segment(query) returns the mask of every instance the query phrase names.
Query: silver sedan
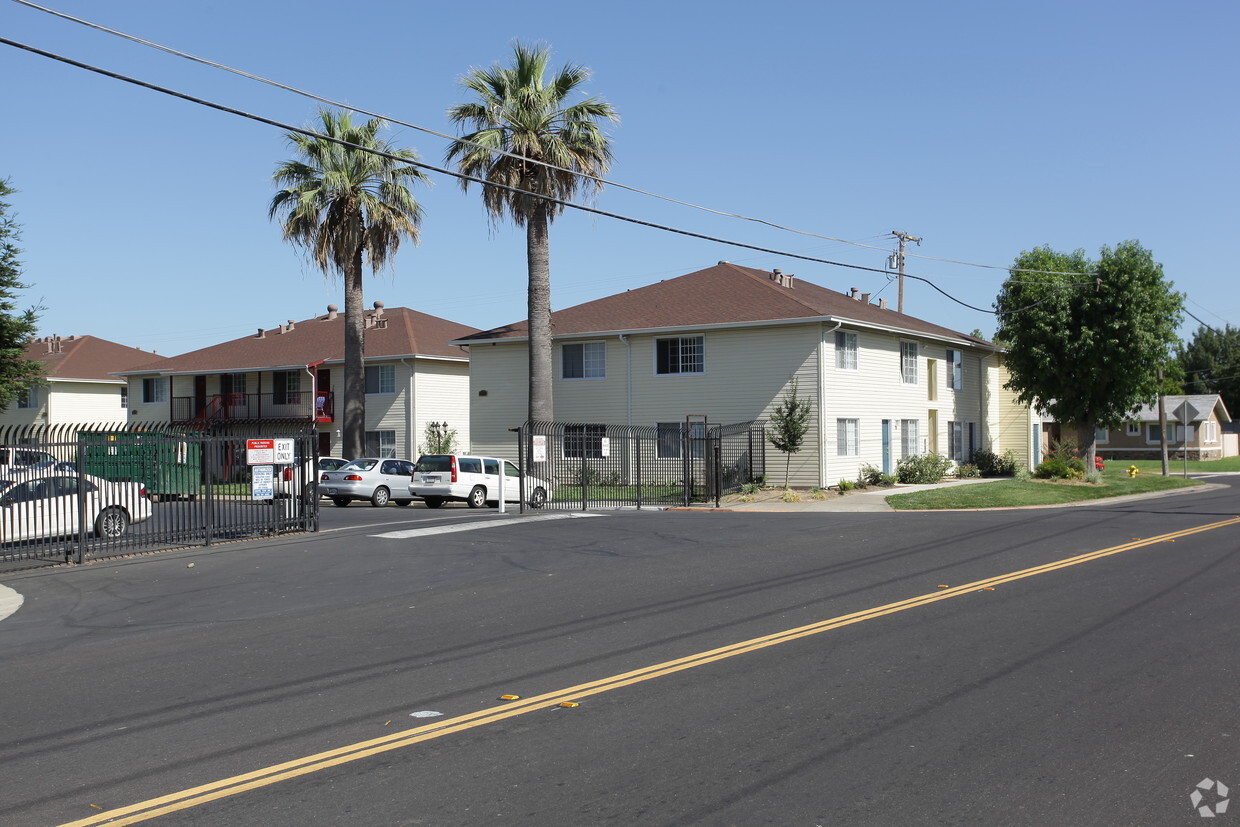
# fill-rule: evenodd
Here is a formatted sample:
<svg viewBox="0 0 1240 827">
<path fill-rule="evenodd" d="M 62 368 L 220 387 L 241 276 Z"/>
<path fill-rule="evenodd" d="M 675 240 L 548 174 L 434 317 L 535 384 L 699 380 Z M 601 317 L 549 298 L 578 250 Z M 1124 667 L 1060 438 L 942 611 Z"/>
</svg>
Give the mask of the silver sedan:
<svg viewBox="0 0 1240 827">
<path fill-rule="evenodd" d="M 397 505 L 408 506 L 411 501 L 407 492 L 414 466 L 412 462 L 389 458 L 358 458 L 333 471 L 324 471 L 320 474 L 319 485 L 320 496 L 328 497 L 337 507 L 345 507 L 355 500 L 369 500 L 373 506 L 381 507 L 393 500 Z M 400 492 L 402 497 L 392 500 L 392 491 Z"/>
</svg>

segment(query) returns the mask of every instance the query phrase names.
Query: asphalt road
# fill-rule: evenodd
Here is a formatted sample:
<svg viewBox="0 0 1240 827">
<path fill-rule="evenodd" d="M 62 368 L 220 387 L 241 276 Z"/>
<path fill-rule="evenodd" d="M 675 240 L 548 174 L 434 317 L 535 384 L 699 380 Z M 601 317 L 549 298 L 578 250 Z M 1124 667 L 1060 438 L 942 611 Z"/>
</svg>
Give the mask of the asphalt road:
<svg viewBox="0 0 1240 827">
<path fill-rule="evenodd" d="M 121 816 L 192 825 L 987 824 L 1201 824 L 1190 795 L 1205 779 L 1240 785 L 1240 728 L 1236 712 L 1240 506 L 1235 488 L 1200 495 L 1080 508 L 968 513 L 786 514 L 618 512 L 596 516 L 505 515 L 465 509 L 325 508 L 322 533 L 9 575 L 0 581 L 24 601 L 1 623 L 0 824 L 106 823 Z M 1218 787 L 1202 788 L 1198 806 L 1219 807 Z"/>
</svg>

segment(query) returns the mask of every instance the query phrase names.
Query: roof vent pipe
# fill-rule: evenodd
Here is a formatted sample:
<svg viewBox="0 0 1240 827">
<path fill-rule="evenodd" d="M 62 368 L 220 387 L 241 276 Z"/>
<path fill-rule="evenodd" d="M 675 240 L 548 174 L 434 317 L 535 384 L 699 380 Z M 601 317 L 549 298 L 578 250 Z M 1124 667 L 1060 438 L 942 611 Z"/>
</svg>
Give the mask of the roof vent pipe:
<svg viewBox="0 0 1240 827">
<path fill-rule="evenodd" d="M 864 292 L 861 295 L 860 301 L 865 304 L 869 304 L 872 293 Z"/>
<path fill-rule="evenodd" d="M 265 338 L 265 330 L 262 328 L 258 328 L 256 338 L 260 339 Z"/>
<path fill-rule="evenodd" d="M 858 300 L 859 288 L 853 286 L 850 290 L 850 297 L 855 300 Z"/>
<path fill-rule="evenodd" d="M 287 331 L 291 332 L 295 327 L 294 320 L 288 320 L 287 329 Z"/>
<path fill-rule="evenodd" d="M 880 310 L 884 310 L 888 309 L 887 300 L 885 299 L 879 299 L 879 306 L 878 304 Z"/>
<path fill-rule="evenodd" d="M 338 306 L 334 304 L 329 304 L 327 307 L 327 315 L 326 320 L 335 320 L 337 316 L 338 312 Z"/>
</svg>

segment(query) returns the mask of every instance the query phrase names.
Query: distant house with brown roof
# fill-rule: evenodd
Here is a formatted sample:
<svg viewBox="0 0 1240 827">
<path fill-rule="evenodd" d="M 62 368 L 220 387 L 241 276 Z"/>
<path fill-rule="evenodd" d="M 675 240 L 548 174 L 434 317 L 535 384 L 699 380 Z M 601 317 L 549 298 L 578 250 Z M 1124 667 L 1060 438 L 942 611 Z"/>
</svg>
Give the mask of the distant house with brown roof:
<svg viewBox="0 0 1240 827">
<path fill-rule="evenodd" d="M 1167 395 L 1162 400 L 1167 423 L 1166 430 L 1169 458 L 1174 459 L 1211 460 L 1237 455 L 1235 434 L 1225 434 L 1224 429 L 1232 420 L 1219 394 L 1200 394 L 1196 395 Z M 1120 429 L 1098 428 L 1096 434 L 1096 453 L 1107 460 L 1153 459 L 1161 456 L 1162 434 L 1158 404 L 1141 406 Z M 1076 426 L 1065 426 L 1048 419 L 1043 422 L 1043 450 L 1064 439 L 1076 443 Z"/>
<path fill-rule="evenodd" d="M 24 357 L 43 365 L 45 378 L 32 385 L 0 415 L 0 425 L 83 423 L 121 423 L 127 420 L 127 382 L 115 373 L 138 363 L 159 363 L 164 357 L 89 335 L 48 336 L 35 339 L 26 346 Z"/>
<path fill-rule="evenodd" d="M 855 479 L 865 463 L 893 473 L 899 458 L 930 451 L 967 463 L 976 449 L 1013 450 L 1023 465 L 1029 465 L 1037 421 L 1001 387 L 1005 378 L 997 345 L 893 310 L 854 290 L 842 294 L 779 272 L 762 271 L 721 262 L 703 270 L 555 312 L 552 317 L 555 359 L 553 399 L 558 422 L 657 426 L 661 433 L 679 430 L 690 413 L 720 424 L 768 419 L 795 378 L 800 396 L 813 402 L 812 430 L 806 449 L 792 458 L 793 484 L 818 487 Z M 521 322 L 457 339 L 471 350 L 471 434 L 473 450 L 515 458 L 515 440 L 509 430 L 525 421 L 527 382 L 526 323 Z"/>
<path fill-rule="evenodd" d="M 332 304 L 325 315 L 285 324 L 129 371 L 131 421 L 159 421 L 192 424 L 227 421 L 315 422 L 321 455 L 337 455 L 341 443 L 336 388 L 343 388 L 344 316 Z M 469 445 L 468 351 L 449 342 L 475 333 L 477 329 L 403 307 L 389 308 L 376 301 L 365 322 L 366 418 L 366 448 L 367 454 L 415 458 L 427 422 L 447 422 L 464 448 Z"/>
</svg>

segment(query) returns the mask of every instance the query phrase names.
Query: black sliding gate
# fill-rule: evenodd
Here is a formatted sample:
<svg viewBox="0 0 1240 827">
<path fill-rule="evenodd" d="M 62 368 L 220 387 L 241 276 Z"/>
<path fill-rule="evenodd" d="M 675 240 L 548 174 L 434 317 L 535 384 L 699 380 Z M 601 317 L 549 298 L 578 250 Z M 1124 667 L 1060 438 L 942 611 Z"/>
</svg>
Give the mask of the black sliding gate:
<svg viewBox="0 0 1240 827">
<path fill-rule="evenodd" d="M 226 429 L 196 430 L 159 423 L 132 424 L 30 426 L 0 429 L 0 563 L 82 561 L 155 549 L 202 545 L 266 535 L 317 530 L 317 441 L 311 429 L 287 424 L 229 423 Z M 293 446 L 290 463 L 260 467 L 247 464 L 250 439 L 283 440 L 281 447 Z"/>
<path fill-rule="evenodd" d="M 629 426 L 557 422 L 528 422 L 518 430 L 518 449 L 528 491 L 535 485 L 547 488 L 551 496 L 545 507 L 568 510 L 681 506 L 704 502 L 719 502 L 719 498 L 765 476 L 765 432 L 762 420 L 717 426 L 701 417 L 688 417 L 685 422 L 645 426 Z"/>
</svg>

